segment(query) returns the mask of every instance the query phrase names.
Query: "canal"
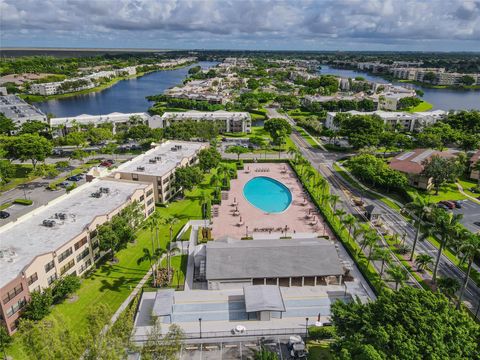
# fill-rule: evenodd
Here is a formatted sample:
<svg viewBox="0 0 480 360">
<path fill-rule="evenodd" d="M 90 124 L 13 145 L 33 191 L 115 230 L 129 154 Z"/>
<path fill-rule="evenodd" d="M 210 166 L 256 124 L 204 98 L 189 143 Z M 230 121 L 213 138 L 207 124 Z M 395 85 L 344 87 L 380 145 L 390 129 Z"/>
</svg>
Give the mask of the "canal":
<svg viewBox="0 0 480 360">
<path fill-rule="evenodd" d="M 423 87 L 407 83 L 393 82 L 395 84 L 405 86 L 410 86 L 416 89 L 421 89 L 424 93 L 423 99 L 432 104 L 434 110 L 439 109 L 443 110 L 480 109 L 480 91 L 466 90 L 438 89 Z M 333 68 L 327 65 L 322 65 L 320 72 L 322 74 L 329 74 L 344 77 L 354 78 L 360 76 L 367 80 L 382 83 L 387 83 L 389 82 L 379 76 L 376 76 L 366 72 L 353 70 Z"/>
<path fill-rule="evenodd" d="M 72 97 L 33 103 L 46 114 L 50 113 L 57 117 L 61 117 L 74 116 L 84 114 L 96 115 L 117 112 L 125 113 L 138 112 L 145 112 L 151 104 L 146 100 L 146 96 L 158 94 L 173 86 L 181 84 L 188 74 L 188 71 L 191 67 L 199 65 L 206 69 L 216 65 L 218 62 L 201 62 L 189 66 L 174 70 L 158 71 L 146 74 L 140 77 L 120 81 L 105 90 L 80 95 Z"/>
</svg>

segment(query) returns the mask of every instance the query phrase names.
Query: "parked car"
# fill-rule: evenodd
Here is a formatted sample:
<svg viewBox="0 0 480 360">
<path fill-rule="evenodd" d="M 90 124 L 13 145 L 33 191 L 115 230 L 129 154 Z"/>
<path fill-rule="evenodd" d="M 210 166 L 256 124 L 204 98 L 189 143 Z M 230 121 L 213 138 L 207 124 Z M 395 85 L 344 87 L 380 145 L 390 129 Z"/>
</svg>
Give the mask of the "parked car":
<svg viewBox="0 0 480 360">
<path fill-rule="evenodd" d="M 437 207 L 445 210 L 449 210 L 449 207 L 448 207 L 444 204 L 440 202 L 438 204 L 437 202 Z"/>
<path fill-rule="evenodd" d="M 73 175 L 75 176 L 71 176 L 67 178 L 68 181 L 72 181 L 76 182 L 81 180 L 81 176 L 80 178 L 78 175 Z"/>
<path fill-rule="evenodd" d="M 447 201 L 445 200 L 440 202 L 442 204 L 443 204 L 450 209 L 454 209 L 456 206 L 454 202 L 450 201 Z"/>
<path fill-rule="evenodd" d="M 112 164 L 106 161 L 102 161 L 100 164 L 100 166 L 107 167 L 111 167 L 112 165 Z"/>
<path fill-rule="evenodd" d="M 58 186 L 66 188 L 66 187 L 70 186 L 70 183 L 68 181 L 64 181 L 59 184 L 58 185 Z"/>
<path fill-rule="evenodd" d="M 458 208 L 462 208 L 463 202 L 460 200 L 455 200 L 457 201 L 453 201 L 456 207 Z"/>
<path fill-rule="evenodd" d="M 478 222 L 474 222 L 474 226 L 475 225 L 479 227 L 480 227 L 480 221 L 476 221 Z"/>
<path fill-rule="evenodd" d="M 300 336 L 294 335 L 295 336 L 290 336 L 289 341 L 287 345 L 290 355 L 291 358 L 296 359 L 306 359 L 308 354 L 305 344 L 303 340 Z"/>
<path fill-rule="evenodd" d="M 5 219 L 9 217 L 10 215 L 11 214 L 5 211 L 0 211 L 0 219 Z"/>
</svg>

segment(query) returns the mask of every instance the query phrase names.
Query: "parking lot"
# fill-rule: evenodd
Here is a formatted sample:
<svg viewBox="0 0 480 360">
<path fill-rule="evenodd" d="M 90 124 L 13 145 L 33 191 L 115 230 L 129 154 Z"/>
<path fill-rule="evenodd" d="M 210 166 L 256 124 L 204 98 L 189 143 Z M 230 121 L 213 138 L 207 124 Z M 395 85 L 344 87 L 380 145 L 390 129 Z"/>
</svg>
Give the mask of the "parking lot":
<svg viewBox="0 0 480 360">
<path fill-rule="evenodd" d="M 480 232 L 480 226 L 475 224 L 475 222 L 480 222 L 480 204 L 476 203 L 471 200 L 466 200 L 462 202 L 462 207 L 451 210 L 456 214 L 462 214 L 463 218 L 461 219 L 461 223 L 469 230 L 473 232 Z"/>
</svg>

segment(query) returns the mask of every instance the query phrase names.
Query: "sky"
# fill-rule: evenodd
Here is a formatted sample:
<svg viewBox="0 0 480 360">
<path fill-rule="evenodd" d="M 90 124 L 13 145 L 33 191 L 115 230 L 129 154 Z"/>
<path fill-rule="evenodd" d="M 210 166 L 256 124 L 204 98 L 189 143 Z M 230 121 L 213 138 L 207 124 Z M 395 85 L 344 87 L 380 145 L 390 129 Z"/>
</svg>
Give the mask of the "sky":
<svg viewBox="0 0 480 360">
<path fill-rule="evenodd" d="M 240 49 L 263 50 L 320 50 L 425 51 L 480 51 L 480 0 L 208 0 L 0 0 L 0 47 L 136 48 L 173 49 Z"/>
</svg>

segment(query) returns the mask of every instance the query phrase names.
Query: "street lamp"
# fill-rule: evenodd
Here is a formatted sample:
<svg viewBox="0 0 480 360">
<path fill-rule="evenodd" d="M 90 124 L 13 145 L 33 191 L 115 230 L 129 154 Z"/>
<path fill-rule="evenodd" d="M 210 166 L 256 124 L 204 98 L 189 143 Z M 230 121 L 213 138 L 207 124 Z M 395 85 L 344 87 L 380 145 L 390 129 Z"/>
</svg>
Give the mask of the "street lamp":
<svg viewBox="0 0 480 360">
<path fill-rule="evenodd" d="M 305 343 L 309 342 L 308 341 L 308 323 L 309 319 L 310 318 L 306 317 L 306 329 L 305 327 L 306 332 L 305 339 Z"/>
<path fill-rule="evenodd" d="M 246 225 L 246 230 L 245 237 L 248 238 L 248 225 Z"/>
<path fill-rule="evenodd" d="M 199 323 L 199 328 L 200 334 L 200 338 L 202 338 L 202 329 L 201 324 L 202 318 L 200 318 L 198 319 Z"/>
</svg>

